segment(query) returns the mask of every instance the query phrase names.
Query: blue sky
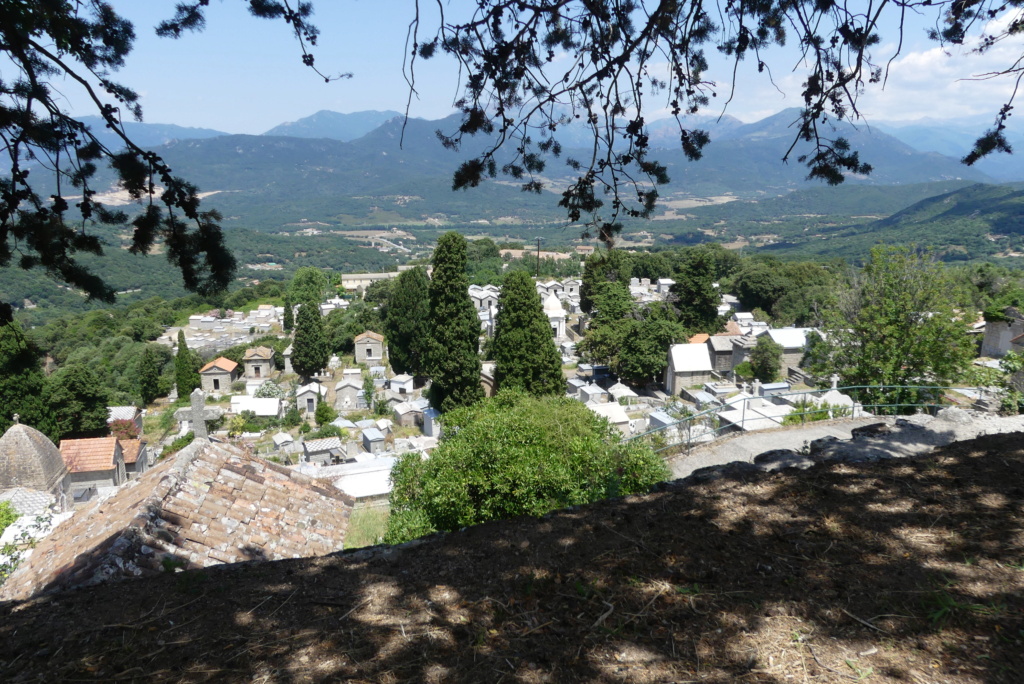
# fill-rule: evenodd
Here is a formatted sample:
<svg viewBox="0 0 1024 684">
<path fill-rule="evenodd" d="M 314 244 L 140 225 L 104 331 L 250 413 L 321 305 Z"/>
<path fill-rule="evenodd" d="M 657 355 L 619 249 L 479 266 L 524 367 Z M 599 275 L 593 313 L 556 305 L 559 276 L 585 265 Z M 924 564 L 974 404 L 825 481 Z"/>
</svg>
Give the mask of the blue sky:
<svg viewBox="0 0 1024 684">
<path fill-rule="evenodd" d="M 151 27 L 173 12 L 173 3 L 153 0 L 113 0 L 116 9 L 136 24 L 137 42 L 126 66 L 113 77 L 141 93 L 146 121 L 217 129 L 231 133 L 262 133 L 276 125 L 308 116 L 322 109 L 350 112 L 372 109 L 404 111 L 408 90 L 401 73 L 406 33 L 415 5 L 409 0 L 317 0 L 315 21 L 323 34 L 315 51 L 318 66 L 327 73 L 352 72 L 354 77 L 326 84 L 301 64 L 299 49 L 284 22 L 252 19 L 240 0 L 214 0 L 209 8 L 206 31 L 174 40 L 156 38 Z M 1010 79 L 983 81 L 957 80 L 1006 65 L 1022 53 L 1021 41 L 999 46 L 990 56 L 979 58 L 958 51 L 949 56 L 924 38 L 924 22 L 919 22 L 907 31 L 901 56 L 893 64 L 887 89 L 868 92 L 861 102 L 869 121 L 958 118 L 982 115 L 989 119 L 1014 87 Z M 799 106 L 802 74 L 791 70 L 799 62 L 793 51 L 771 52 L 776 88 L 750 64 L 742 65 L 737 95 L 726 112 L 747 122 L 756 120 L 788 107 Z M 433 119 L 447 115 L 457 94 L 457 68 L 443 56 L 417 66 L 420 97 L 413 100 L 410 115 Z M 72 111 L 79 114 L 91 113 L 68 86 L 65 90 Z M 713 65 L 711 76 L 724 82 L 730 71 L 723 65 Z M 470 5 L 464 0 L 454 0 L 446 6 L 452 11 Z M 894 46 L 890 43 L 875 51 L 887 55 Z M 430 10 L 435 5 L 426 1 L 420 5 Z"/>
</svg>

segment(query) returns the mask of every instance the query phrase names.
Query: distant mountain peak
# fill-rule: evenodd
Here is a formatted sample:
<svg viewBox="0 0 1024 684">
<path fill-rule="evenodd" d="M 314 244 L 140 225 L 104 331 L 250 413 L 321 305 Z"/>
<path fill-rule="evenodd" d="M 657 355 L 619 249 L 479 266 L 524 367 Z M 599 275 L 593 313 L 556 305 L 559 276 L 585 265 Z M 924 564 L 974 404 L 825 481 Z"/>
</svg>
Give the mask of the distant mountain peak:
<svg viewBox="0 0 1024 684">
<path fill-rule="evenodd" d="M 359 138 L 397 116 L 403 116 L 398 112 L 391 110 L 371 110 L 349 113 L 342 113 L 329 110 L 321 110 L 313 114 L 293 122 L 286 122 L 267 131 L 262 135 L 273 136 L 283 136 L 307 138 L 326 138 L 348 142 Z"/>
</svg>

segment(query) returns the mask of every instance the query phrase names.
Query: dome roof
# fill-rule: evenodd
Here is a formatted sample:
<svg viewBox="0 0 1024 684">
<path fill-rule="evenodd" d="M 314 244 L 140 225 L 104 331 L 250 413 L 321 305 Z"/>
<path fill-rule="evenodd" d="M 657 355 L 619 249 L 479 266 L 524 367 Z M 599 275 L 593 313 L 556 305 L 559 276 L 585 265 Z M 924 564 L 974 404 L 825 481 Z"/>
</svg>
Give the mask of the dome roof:
<svg viewBox="0 0 1024 684">
<path fill-rule="evenodd" d="M 545 299 L 543 307 L 544 312 L 549 318 L 555 316 L 564 316 L 565 312 L 559 299 L 554 293 L 550 293 Z"/>
<path fill-rule="evenodd" d="M 26 425 L 14 423 L 0 439 L 0 489 L 15 487 L 25 487 L 41 491 L 52 492 L 59 488 L 68 471 L 57 447 L 41 432 Z"/>
</svg>

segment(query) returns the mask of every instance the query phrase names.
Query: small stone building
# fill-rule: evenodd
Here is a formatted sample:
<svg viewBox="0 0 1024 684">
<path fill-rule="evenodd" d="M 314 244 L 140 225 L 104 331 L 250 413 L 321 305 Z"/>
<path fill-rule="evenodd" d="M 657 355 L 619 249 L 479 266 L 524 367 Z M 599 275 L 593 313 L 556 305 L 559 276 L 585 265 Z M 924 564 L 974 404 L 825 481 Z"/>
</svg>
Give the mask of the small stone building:
<svg viewBox="0 0 1024 684">
<path fill-rule="evenodd" d="M 66 439 L 60 442 L 60 453 L 68 469 L 72 493 L 78 501 L 84 493 L 101 488 L 118 487 L 127 480 L 127 475 L 122 448 L 117 437 Z"/>
<path fill-rule="evenodd" d="M 664 382 L 666 391 L 672 395 L 678 395 L 682 388 L 701 385 L 712 380 L 712 370 L 711 359 L 708 346 L 702 343 L 672 345 L 669 350 Z"/>
<path fill-rule="evenodd" d="M 234 361 L 221 356 L 201 367 L 199 372 L 203 391 L 209 393 L 223 393 L 230 392 L 232 383 L 239 379 L 238 364 Z"/>
<path fill-rule="evenodd" d="M 311 415 L 315 412 L 320 401 L 324 400 L 327 394 L 327 388 L 318 383 L 312 383 L 299 387 L 296 391 L 296 406 L 299 411 L 305 411 Z"/>
<path fill-rule="evenodd" d="M 708 347 L 711 359 L 712 369 L 716 372 L 724 375 L 733 370 L 733 341 L 737 336 L 725 334 L 726 335 L 714 335 L 709 337 L 706 343 Z"/>
<path fill-rule="evenodd" d="M 149 462 L 148 447 L 147 442 L 136 439 L 130 440 L 120 440 L 120 444 L 125 465 L 125 468 L 128 479 L 133 479 L 145 472 L 148 468 Z"/>
<path fill-rule="evenodd" d="M 1024 313 L 1015 307 L 1006 307 L 1002 312 L 1002 320 L 987 320 L 981 350 L 981 357 L 1003 358 L 1011 349 L 1013 340 L 1024 333 Z"/>
<path fill-rule="evenodd" d="M 274 353 L 271 348 L 262 346 L 246 349 L 243 359 L 246 378 L 257 379 L 270 377 L 274 369 Z"/>
<path fill-rule="evenodd" d="M 366 331 L 354 337 L 355 357 L 356 362 L 370 366 L 381 365 L 384 357 L 384 337 L 377 333 L 370 331 Z"/>
<path fill-rule="evenodd" d="M 345 460 L 345 450 L 339 437 L 330 437 L 326 438 L 303 441 L 303 461 L 310 463 L 318 463 L 322 465 L 336 464 Z"/>
<path fill-rule="evenodd" d="M 70 488 L 69 471 L 57 447 L 41 432 L 31 427 L 18 423 L 18 416 L 14 415 L 15 422 L 0 438 L 0 491 L 17 488 L 26 488 L 53 496 L 59 510 L 65 510 L 67 503 L 66 496 Z"/>
<path fill-rule="evenodd" d="M 544 301 L 543 308 L 544 313 L 548 319 L 552 332 L 553 338 L 560 340 L 566 337 L 565 325 L 566 317 L 565 311 L 556 294 L 550 293 Z"/>
<path fill-rule="evenodd" d="M 376 455 L 382 453 L 386 450 L 385 438 L 382 432 L 375 427 L 362 430 L 362 438 L 364 449 L 369 453 Z"/>
<path fill-rule="evenodd" d="M 143 415 L 142 410 L 135 406 L 116 406 L 108 407 L 108 417 L 107 422 L 108 426 L 115 421 L 125 421 L 130 422 L 141 434 L 143 425 L 142 423 Z"/>
<path fill-rule="evenodd" d="M 347 412 L 366 408 L 366 403 L 361 382 L 358 382 L 355 378 L 346 377 L 337 384 L 335 388 L 335 409 L 339 412 Z"/>
<path fill-rule="evenodd" d="M 404 394 L 411 395 L 414 390 L 414 379 L 411 375 L 405 374 L 399 374 L 389 380 L 389 386 L 391 390 L 400 394 Z"/>
</svg>

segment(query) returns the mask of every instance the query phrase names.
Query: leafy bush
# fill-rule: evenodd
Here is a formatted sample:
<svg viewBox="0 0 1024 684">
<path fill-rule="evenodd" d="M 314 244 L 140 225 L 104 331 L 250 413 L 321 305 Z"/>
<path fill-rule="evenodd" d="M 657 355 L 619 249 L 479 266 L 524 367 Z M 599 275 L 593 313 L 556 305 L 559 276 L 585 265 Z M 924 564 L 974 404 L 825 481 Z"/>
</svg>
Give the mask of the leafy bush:
<svg viewBox="0 0 1024 684">
<path fill-rule="evenodd" d="M 617 430 L 577 401 L 564 397 L 530 397 L 518 391 L 501 391 L 498 396 L 448 413 L 444 419 L 447 437 L 425 462 L 416 453 L 401 456 L 393 471 L 392 512 L 385 541 L 395 544 L 437 530 L 453 530 L 472 524 L 524 515 L 538 515 L 567 506 L 588 503 L 608 497 L 642 492 L 670 475 L 667 468 L 648 446 L 635 442 L 623 443 Z"/>
<path fill-rule="evenodd" d="M 327 425 L 338 417 L 337 411 L 325 400 L 322 400 L 318 402 L 314 415 L 317 425 L 322 427 Z"/>
<path fill-rule="evenodd" d="M 736 366 L 733 370 L 733 372 L 737 379 L 746 380 L 751 380 L 754 378 L 754 374 L 750 361 L 744 361 Z"/>
<path fill-rule="evenodd" d="M 0 535 L 11 524 L 17 520 L 21 515 L 14 509 L 13 504 L 9 501 L 0 502 Z"/>
<path fill-rule="evenodd" d="M 261 398 L 285 398 L 285 391 L 275 382 L 268 380 L 261 385 L 254 394 L 254 397 Z"/>
<path fill-rule="evenodd" d="M 109 422 L 109 427 L 111 434 L 121 440 L 133 440 L 139 437 L 139 430 L 135 423 L 130 420 L 120 419 Z"/>
</svg>

